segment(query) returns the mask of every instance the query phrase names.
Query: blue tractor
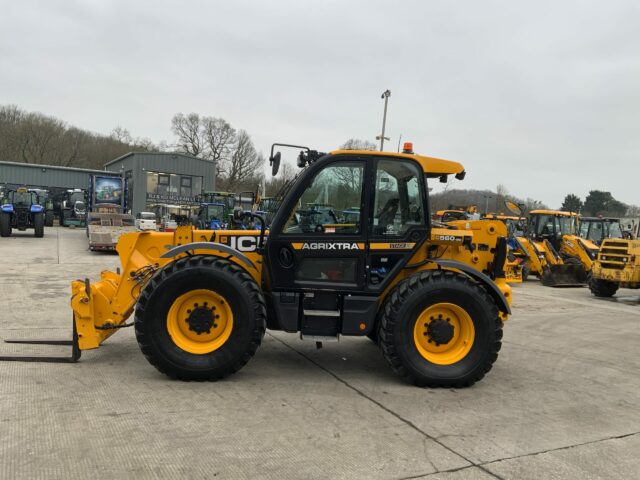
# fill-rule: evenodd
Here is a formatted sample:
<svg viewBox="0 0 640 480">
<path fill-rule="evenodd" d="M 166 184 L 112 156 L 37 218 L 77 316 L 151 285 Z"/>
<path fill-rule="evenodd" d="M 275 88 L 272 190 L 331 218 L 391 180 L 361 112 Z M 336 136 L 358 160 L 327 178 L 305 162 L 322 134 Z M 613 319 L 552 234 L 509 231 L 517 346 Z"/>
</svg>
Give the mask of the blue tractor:
<svg viewBox="0 0 640 480">
<path fill-rule="evenodd" d="M 198 229 L 215 230 L 227 229 L 227 222 L 229 214 L 228 209 L 224 203 L 201 203 L 197 215 L 194 219 L 194 223 Z"/>
<path fill-rule="evenodd" d="M 5 237 L 10 237 L 13 228 L 23 231 L 29 228 L 33 228 L 35 237 L 40 238 L 44 236 L 45 212 L 45 208 L 39 202 L 37 193 L 30 191 L 26 188 L 17 188 L 19 189 L 7 191 L 3 199 L 0 209 L 0 236 Z"/>
</svg>

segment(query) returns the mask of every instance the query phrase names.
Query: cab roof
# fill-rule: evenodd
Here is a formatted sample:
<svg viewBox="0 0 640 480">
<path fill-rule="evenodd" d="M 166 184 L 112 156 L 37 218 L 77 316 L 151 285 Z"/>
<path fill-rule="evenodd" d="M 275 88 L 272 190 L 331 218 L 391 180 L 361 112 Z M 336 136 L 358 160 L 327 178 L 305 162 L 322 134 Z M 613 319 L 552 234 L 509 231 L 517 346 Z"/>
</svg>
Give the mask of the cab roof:
<svg viewBox="0 0 640 480">
<path fill-rule="evenodd" d="M 529 212 L 529 214 L 536 215 L 543 215 L 541 214 L 560 216 L 567 216 L 576 217 L 580 216 L 578 214 L 574 212 L 561 211 L 549 210 L 541 209 L 539 210 L 533 210 Z"/>
<path fill-rule="evenodd" d="M 418 162 L 421 166 L 425 174 L 430 177 L 439 177 L 443 175 L 447 175 L 452 174 L 456 175 L 465 172 L 464 166 L 458 162 L 442 159 L 415 154 L 392 152 L 364 150 L 336 150 L 329 153 L 332 155 L 354 155 L 391 157 L 395 158 L 408 159 Z"/>
<path fill-rule="evenodd" d="M 586 222 L 619 222 L 621 218 L 615 217 L 581 217 L 581 221 Z"/>
</svg>

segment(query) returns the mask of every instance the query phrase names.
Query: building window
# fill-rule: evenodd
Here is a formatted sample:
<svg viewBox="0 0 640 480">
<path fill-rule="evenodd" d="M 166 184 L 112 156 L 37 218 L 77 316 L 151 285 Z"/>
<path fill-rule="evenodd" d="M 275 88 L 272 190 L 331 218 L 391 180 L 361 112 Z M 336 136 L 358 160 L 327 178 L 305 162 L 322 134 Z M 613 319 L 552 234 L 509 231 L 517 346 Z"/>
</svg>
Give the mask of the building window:
<svg viewBox="0 0 640 480">
<path fill-rule="evenodd" d="M 180 195 L 190 197 L 192 196 L 192 177 L 182 176 L 181 179 L 180 183 L 181 187 L 180 191 Z"/>
<path fill-rule="evenodd" d="M 158 175 L 158 185 L 168 186 L 170 183 L 170 177 L 169 175 L 165 175 L 162 174 Z"/>
</svg>

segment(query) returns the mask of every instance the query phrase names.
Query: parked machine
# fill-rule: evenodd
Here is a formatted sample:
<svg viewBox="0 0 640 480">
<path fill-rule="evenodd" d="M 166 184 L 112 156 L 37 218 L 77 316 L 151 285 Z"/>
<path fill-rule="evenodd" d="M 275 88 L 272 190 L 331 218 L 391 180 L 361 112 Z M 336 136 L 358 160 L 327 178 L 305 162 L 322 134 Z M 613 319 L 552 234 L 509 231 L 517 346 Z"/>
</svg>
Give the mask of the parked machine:
<svg viewBox="0 0 640 480">
<path fill-rule="evenodd" d="M 122 212 L 122 207 L 109 203 L 104 204 L 96 204 L 87 217 L 87 235 L 89 239 L 89 249 L 93 251 L 115 251 L 119 239 L 123 234 L 135 232 L 138 230 L 133 216 Z"/>
<path fill-rule="evenodd" d="M 87 207 L 87 191 L 80 189 L 68 189 L 64 194 L 59 207 L 58 214 L 60 222 L 60 226 L 67 227 L 71 226 L 82 227 L 86 225 Z"/>
<path fill-rule="evenodd" d="M 581 217 L 580 220 L 579 237 L 592 241 L 595 245 L 599 245 L 606 239 L 620 239 L 625 238 L 621 226 L 620 218 L 606 217 Z"/>
<path fill-rule="evenodd" d="M 5 237 L 10 237 L 13 229 L 21 231 L 32 228 L 34 231 L 34 236 L 40 238 L 44 236 L 45 213 L 44 206 L 39 203 L 38 196 L 35 192 L 28 190 L 25 186 L 14 190 L 5 190 L 0 209 L 0 236 Z"/>
<path fill-rule="evenodd" d="M 428 179 L 454 175 L 461 181 L 466 173 L 459 163 L 414 154 L 407 143 L 403 153 L 342 150 L 322 154 L 302 146 L 298 164 L 303 170 L 284 193 L 267 237 L 263 220 L 261 230 L 247 231 L 198 230 L 186 225 L 172 233 L 140 232 L 121 236 L 117 249 L 123 266 L 116 272 L 102 271 L 100 282 L 72 281 L 73 336 L 71 357 L 61 361 L 77 361 L 81 351 L 95 348 L 123 326 L 135 309 L 135 334 L 147 361 L 171 378 L 186 380 L 215 380 L 239 371 L 255 353 L 267 328 L 295 333 L 321 347 L 323 342 L 339 340 L 341 336 L 370 336 L 376 339 L 392 369 L 405 380 L 419 386 L 465 387 L 483 378 L 497 359 L 501 344 L 503 323 L 510 314 L 511 289 L 503 277 L 506 226 L 497 223 L 491 230 L 432 226 L 428 206 Z M 322 215 L 310 229 L 297 227 L 293 220 L 299 209 L 316 200 L 320 192 L 339 212 L 359 204 L 361 213 L 357 222 L 324 224 Z M 270 159 L 273 174 L 277 173 L 281 155 L 272 147 Z M 236 211 L 235 216 L 255 217 L 254 213 Z M 25 360 L 25 357 L 2 357 L 6 360 Z M 27 357 L 27 361 L 40 361 L 44 358 Z"/>
<path fill-rule="evenodd" d="M 432 216 L 433 220 L 445 223 L 456 220 L 471 219 L 475 220 L 480 219 L 480 215 L 478 212 L 476 205 L 461 206 L 449 205 L 448 209 L 438 211 Z"/>
<path fill-rule="evenodd" d="M 157 220 L 155 212 L 140 212 L 136 214 L 135 223 L 135 227 L 140 230 L 147 231 L 154 231 L 158 230 Z"/>
<path fill-rule="evenodd" d="M 614 239 L 605 239 L 602 244 L 597 258 L 593 264 L 589 287 L 592 294 L 598 297 L 612 297 L 619 288 L 627 288 L 636 289 L 640 288 L 640 240 Z"/>
<path fill-rule="evenodd" d="M 193 224 L 199 229 L 205 230 L 219 230 L 227 228 L 227 222 L 231 214 L 224 203 L 201 203 L 196 215 L 193 220 Z"/>
<path fill-rule="evenodd" d="M 54 205 L 53 201 L 50 196 L 50 192 L 45 189 L 40 189 L 35 188 L 28 190 L 36 193 L 38 199 L 38 203 L 44 207 L 44 223 L 46 227 L 52 227 L 53 225 L 55 212 L 54 211 Z"/>
<path fill-rule="evenodd" d="M 597 254 L 598 247 L 588 240 L 582 239 L 577 236 L 579 215 L 570 212 L 547 210 L 533 210 L 528 213 L 528 222 L 525 235 L 514 237 L 512 245 L 512 253 L 525 259 L 528 267 L 527 275 L 530 273 L 539 277 L 543 285 L 555 287 L 582 286 L 586 284 L 593 259 Z M 516 205 L 511 202 L 506 202 L 508 209 L 518 216 L 524 215 L 523 206 Z"/>
</svg>

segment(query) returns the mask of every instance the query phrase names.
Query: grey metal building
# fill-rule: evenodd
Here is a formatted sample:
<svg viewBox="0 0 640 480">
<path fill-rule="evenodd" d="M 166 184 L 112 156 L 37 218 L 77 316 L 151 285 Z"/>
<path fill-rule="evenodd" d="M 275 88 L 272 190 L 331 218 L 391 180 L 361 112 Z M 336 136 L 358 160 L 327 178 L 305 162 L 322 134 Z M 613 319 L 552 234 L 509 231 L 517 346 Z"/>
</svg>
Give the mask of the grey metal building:
<svg viewBox="0 0 640 480">
<path fill-rule="evenodd" d="M 6 162 L 2 161 L 0 164 L 0 184 L 13 184 L 11 185 L 51 188 L 73 189 L 77 188 L 86 190 L 90 187 L 91 175 L 112 176 L 119 176 L 120 173 L 98 170 L 79 168 L 22 163 L 14 162 Z"/>
<path fill-rule="evenodd" d="M 127 184 L 127 204 L 134 215 L 142 211 L 148 211 L 155 212 L 158 217 L 167 217 L 177 215 L 188 215 L 197 204 L 196 196 L 204 191 L 215 191 L 215 162 L 179 153 L 129 153 L 109 162 L 105 166 L 105 170 L 123 174 Z"/>
<path fill-rule="evenodd" d="M 76 189 L 91 190 L 92 177 L 124 177 L 126 202 L 127 207 L 134 215 L 143 211 L 155 212 L 159 218 L 191 214 L 197 205 L 196 196 L 205 191 L 215 191 L 215 162 L 179 153 L 139 153 L 131 152 L 107 163 L 104 170 L 96 170 L 80 168 L 30 164 L 14 162 L 0 162 L 0 185 L 24 186 L 42 188 L 51 190 Z"/>
</svg>

